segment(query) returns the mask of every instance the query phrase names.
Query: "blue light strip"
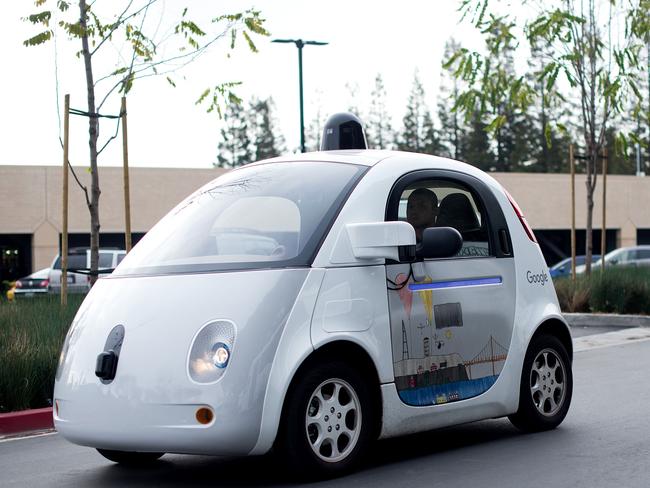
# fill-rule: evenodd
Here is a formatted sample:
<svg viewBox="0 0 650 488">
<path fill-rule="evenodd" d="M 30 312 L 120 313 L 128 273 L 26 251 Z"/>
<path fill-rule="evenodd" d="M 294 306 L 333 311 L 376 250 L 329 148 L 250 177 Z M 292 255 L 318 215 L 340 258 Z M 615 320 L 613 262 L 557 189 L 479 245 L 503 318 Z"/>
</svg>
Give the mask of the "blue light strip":
<svg viewBox="0 0 650 488">
<path fill-rule="evenodd" d="M 445 281 L 441 281 L 429 283 L 413 284 L 408 285 L 409 290 L 414 291 L 428 290 L 461 287 L 502 284 L 502 279 L 499 275 L 495 277 L 491 277 L 472 279 L 459 280 Z"/>
</svg>

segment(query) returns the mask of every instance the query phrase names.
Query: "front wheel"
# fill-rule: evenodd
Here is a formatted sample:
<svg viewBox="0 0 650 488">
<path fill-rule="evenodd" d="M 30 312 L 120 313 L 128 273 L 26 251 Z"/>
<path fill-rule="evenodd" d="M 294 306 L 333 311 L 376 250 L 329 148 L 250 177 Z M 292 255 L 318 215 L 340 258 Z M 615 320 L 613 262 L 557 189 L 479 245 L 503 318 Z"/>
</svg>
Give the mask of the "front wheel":
<svg viewBox="0 0 650 488">
<path fill-rule="evenodd" d="M 572 377 L 571 362 L 565 347 L 557 337 L 543 334 L 533 339 L 525 356 L 520 386 L 519 410 L 508 418 L 519 429 L 528 432 L 536 432 L 555 428 L 562 422 L 568 411 L 571 401 L 573 384 Z"/>
<path fill-rule="evenodd" d="M 107 459 L 113 462 L 125 465 L 134 466 L 141 466 L 153 463 L 154 462 L 164 455 L 164 453 L 146 452 L 131 452 L 114 450 L 100 449 L 96 449 L 100 454 Z"/>
<path fill-rule="evenodd" d="M 358 370 L 341 362 L 330 362 L 312 368 L 299 378 L 289 394 L 280 439 L 280 446 L 290 467 L 298 470 L 300 475 L 311 477 L 331 477 L 347 471 L 359 461 L 373 437 L 375 416 L 368 384 Z"/>
</svg>

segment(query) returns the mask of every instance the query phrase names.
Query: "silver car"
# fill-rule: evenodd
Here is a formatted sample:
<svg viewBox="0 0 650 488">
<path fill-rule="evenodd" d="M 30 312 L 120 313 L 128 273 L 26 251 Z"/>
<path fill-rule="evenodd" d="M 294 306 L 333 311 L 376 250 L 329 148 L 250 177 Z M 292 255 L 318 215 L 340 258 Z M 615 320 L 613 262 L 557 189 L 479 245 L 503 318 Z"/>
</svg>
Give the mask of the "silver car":
<svg viewBox="0 0 650 488">
<path fill-rule="evenodd" d="M 615 266 L 632 266 L 636 267 L 641 266 L 650 266 L 650 245 L 638 245 L 640 246 L 626 247 L 616 249 L 606 254 L 604 258 L 605 264 L 606 267 Z M 598 260 L 592 264 L 592 268 L 600 268 L 602 261 Z M 576 273 L 583 273 L 586 267 L 583 265 L 576 268 Z"/>
<path fill-rule="evenodd" d="M 68 253 L 68 258 L 67 265 L 68 271 L 67 275 L 68 289 L 68 293 L 85 293 L 89 291 L 90 287 L 90 277 L 87 273 L 90 269 L 90 248 L 71 248 Z M 126 254 L 126 250 L 114 249 L 100 249 L 98 267 L 100 271 L 105 270 L 112 270 L 119 264 Z M 49 274 L 49 292 L 60 293 L 61 287 L 61 258 L 58 253 L 51 266 Z M 82 272 L 75 272 L 77 270 Z"/>
</svg>

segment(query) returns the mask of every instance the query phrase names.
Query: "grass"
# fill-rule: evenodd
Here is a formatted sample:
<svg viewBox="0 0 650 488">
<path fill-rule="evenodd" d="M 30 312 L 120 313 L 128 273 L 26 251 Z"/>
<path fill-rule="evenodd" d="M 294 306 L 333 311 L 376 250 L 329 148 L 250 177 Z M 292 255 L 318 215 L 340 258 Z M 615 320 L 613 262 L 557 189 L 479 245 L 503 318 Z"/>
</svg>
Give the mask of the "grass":
<svg viewBox="0 0 650 488">
<path fill-rule="evenodd" d="M 650 315 L 650 267 L 614 267 L 606 269 L 604 273 L 597 270 L 593 271 L 591 276 L 579 275 L 574 283 L 570 278 L 562 278 L 555 281 L 555 286 L 562 312 L 582 312 Z"/>
<path fill-rule="evenodd" d="M 55 373 L 61 348 L 68 329 L 83 299 L 83 295 L 69 295 L 67 308 L 60 307 L 60 296 L 55 295 L 44 297 L 37 297 L 9 302 L 5 300 L 0 300 L 0 413 L 51 406 Z"/>
</svg>

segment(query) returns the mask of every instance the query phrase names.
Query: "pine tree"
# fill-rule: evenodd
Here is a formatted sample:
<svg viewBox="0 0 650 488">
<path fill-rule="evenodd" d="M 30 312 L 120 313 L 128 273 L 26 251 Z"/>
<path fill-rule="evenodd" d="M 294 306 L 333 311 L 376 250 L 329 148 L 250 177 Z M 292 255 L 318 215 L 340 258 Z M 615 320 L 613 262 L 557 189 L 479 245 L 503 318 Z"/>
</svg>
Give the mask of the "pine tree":
<svg viewBox="0 0 650 488">
<path fill-rule="evenodd" d="M 406 113 L 403 119 L 404 131 L 398 136 L 397 145 L 399 150 L 423 153 L 423 152 L 434 153 L 439 149 L 440 145 L 433 123 L 430 112 L 426 104 L 424 88 L 419 80 L 417 71 L 415 72 L 412 88 L 407 101 Z"/>
<path fill-rule="evenodd" d="M 272 99 L 268 98 L 263 100 L 253 99 L 250 104 L 249 113 L 251 133 L 251 140 L 253 141 L 254 153 L 254 160 L 257 161 L 274 157 L 279 156 L 283 150 L 283 138 L 279 135 L 275 129 L 275 122 L 273 118 L 272 112 L 274 105 Z"/>
<path fill-rule="evenodd" d="M 570 137 L 565 128 L 570 125 L 570 117 L 567 103 L 557 103 L 564 98 L 558 93 L 556 88 L 549 89 L 545 80 L 539 80 L 539 73 L 544 72 L 548 64 L 549 58 L 546 47 L 532 46 L 531 51 L 531 56 L 528 63 L 529 71 L 527 78 L 539 95 L 538 103 L 529 110 L 527 116 L 530 127 L 530 132 L 528 138 L 531 144 L 531 161 L 535 162 L 526 169 L 538 172 L 565 172 L 569 170 L 568 155 L 569 151 Z M 558 128 L 563 127 L 563 131 Z"/>
<path fill-rule="evenodd" d="M 248 123 L 242 104 L 232 102 L 227 105 L 224 115 L 225 125 L 220 129 L 221 136 L 221 140 L 218 145 L 218 162 L 215 166 L 231 168 L 243 165 L 253 161 L 253 155 L 251 149 L 251 143 L 248 131 Z"/>
<path fill-rule="evenodd" d="M 325 122 L 322 106 L 322 96 L 323 94 L 321 90 L 317 90 L 312 107 L 315 107 L 315 116 L 312 118 L 305 131 L 305 146 L 307 152 L 314 151 L 319 151 L 322 133 Z"/>
<path fill-rule="evenodd" d="M 386 92 L 381 74 L 377 74 L 375 80 L 375 86 L 371 94 L 371 101 L 370 108 L 366 124 L 366 135 L 369 148 L 378 149 L 392 149 L 393 145 L 394 135 L 391 122 L 391 117 L 387 110 L 385 102 L 386 98 Z"/>
<path fill-rule="evenodd" d="M 466 129 L 466 125 L 462 117 L 454 108 L 458 100 L 459 93 L 461 92 L 461 80 L 451 74 L 451 69 L 443 67 L 441 74 L 440 88 L 438 99 L 438 118 L 440 122 L 440 128 L 439 132 L 441 145 L 441 155 L 447 156 L 457 160 L 461 160 L 461 138 Z M 443 61 L 450 59 L 452 55 L 463 47 L 452 38 L 445 45 Z"/>
<path fill-rule="evenodd" d="M 459 159 L 475 166 L 485 171 L 495 171 L 495 166 L 494 155 L 492 151 L 486 130 L 486 124 L 482 121 L 479 113 L 475 112 L 468 124 L 467 128 L 461 135 L 459 141 Z"/>
<path fill-rule="evenodd" d="M 347 111 L 353 114 L 363 121 L 363 115 L 359 106 L 359 87 L 358 83 L 354 82 L 355 83 L 346 82 L 345 87 L 348 92 L 349 97 L 349 101 Z"/>
</svg>

